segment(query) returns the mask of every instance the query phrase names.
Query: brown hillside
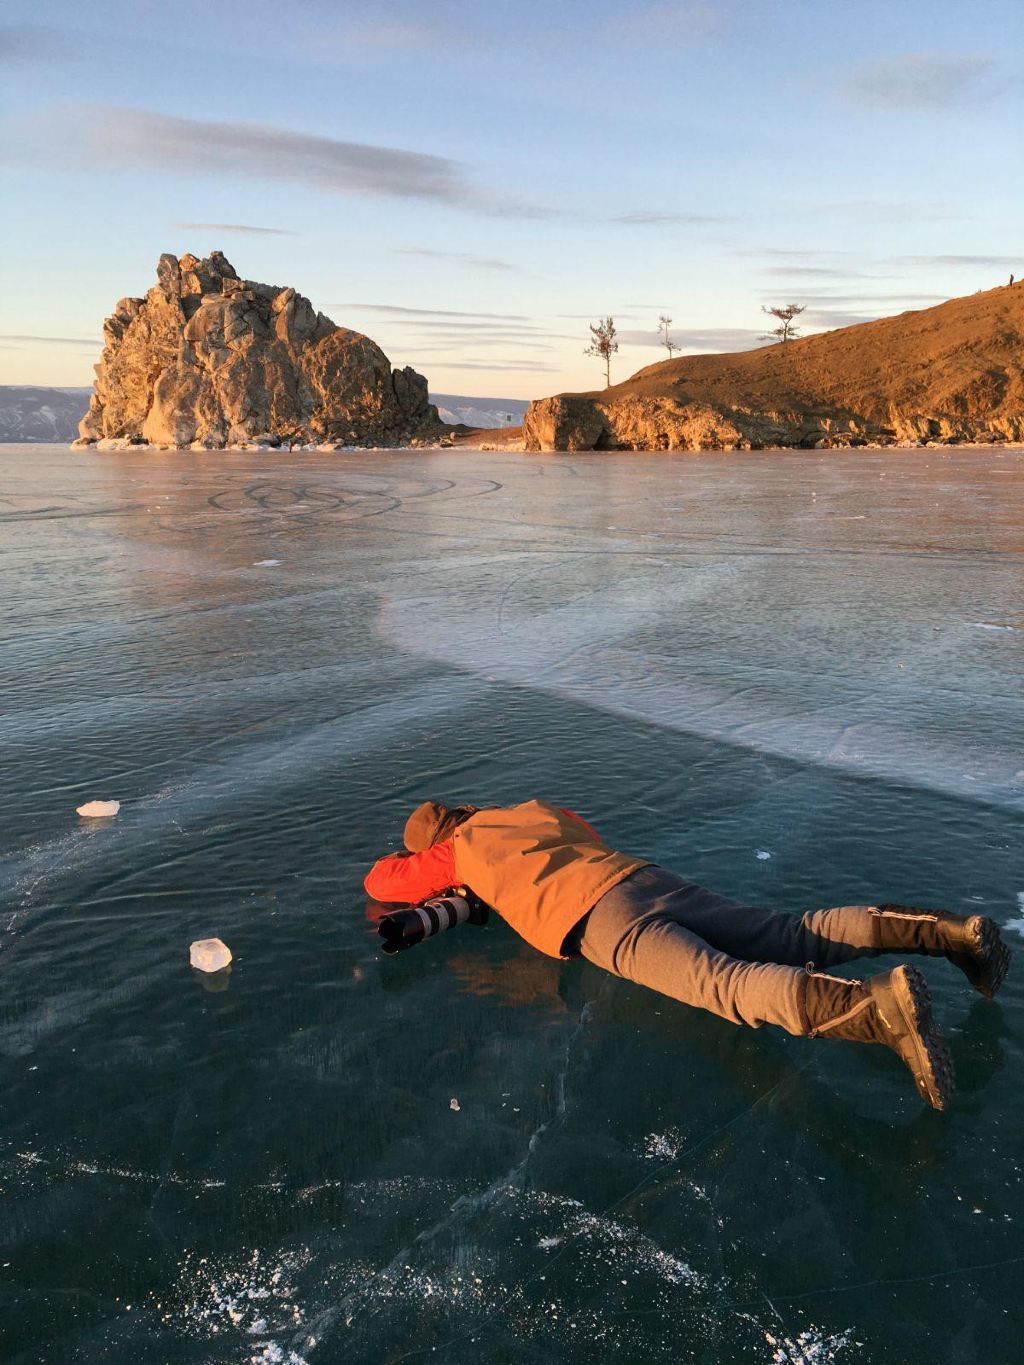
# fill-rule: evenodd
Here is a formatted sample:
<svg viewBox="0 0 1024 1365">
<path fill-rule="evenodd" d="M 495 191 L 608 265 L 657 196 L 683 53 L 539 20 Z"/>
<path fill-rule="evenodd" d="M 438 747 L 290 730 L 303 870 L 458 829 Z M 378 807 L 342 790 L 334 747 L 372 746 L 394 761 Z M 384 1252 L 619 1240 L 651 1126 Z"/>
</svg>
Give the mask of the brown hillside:
<svg viewBox="0 0 1024 1365">
<path fill-rule="evenodd" d="M 756 447 L 766 445 L 830 445 L 934 440 L 1024 440 L 1024 286 L 1014 285 L 948 301 L 935 307 L 737 354 L 685 356 L 646 367 L 624 382 L 605 390 L 541 400 L 531 405 L 524 424 L 528 449 L 619 447 L 635 448 Z"/>
</svg>

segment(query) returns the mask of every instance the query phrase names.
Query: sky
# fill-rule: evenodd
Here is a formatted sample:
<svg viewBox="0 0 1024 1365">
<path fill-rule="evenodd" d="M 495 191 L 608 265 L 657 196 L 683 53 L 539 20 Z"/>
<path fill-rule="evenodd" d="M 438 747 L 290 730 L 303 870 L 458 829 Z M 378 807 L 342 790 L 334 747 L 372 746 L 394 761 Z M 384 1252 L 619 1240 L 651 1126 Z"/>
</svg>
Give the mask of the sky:
<svg viewBox="0 0 1024 1365">
<path fill-rule="evenodd" d="M 603 385 L 603 365 L 584 355 L 591 322 L 612 315 L 620 334 L 613 381 L 660 359 L 658 316 L 669 315 L 677 349 L 716 352 L 762 344 L 765 305 L 801 303 L 806 333 L 937 303 L 1024 275 L 1023 8 L 1019 0 L 577 0 L 391 0 L 385 5 L 338 0 L 6 0 L 0 31 L 0 263 L 0 384 L 89 385 L 105 318 L 119 299 L 151 288 L 159 254 L 223 250 L 242 277 L 296 288 L 336 322 L 373 336 L 396 365 L 413 364 L 438 392 L 522 398 Z"/>
</svg>

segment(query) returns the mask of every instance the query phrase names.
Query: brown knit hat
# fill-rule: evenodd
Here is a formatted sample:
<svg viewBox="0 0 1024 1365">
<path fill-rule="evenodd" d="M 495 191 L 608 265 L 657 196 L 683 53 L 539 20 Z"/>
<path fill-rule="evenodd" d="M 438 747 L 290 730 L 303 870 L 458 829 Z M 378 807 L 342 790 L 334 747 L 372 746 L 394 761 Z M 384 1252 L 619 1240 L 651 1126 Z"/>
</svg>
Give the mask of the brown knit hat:
<svg viewBox="0 0 1024 1365">
<path fill-rule="evenodd" d="M 411 852 L 420 852 L 449 837 L 456 827 L 476 813 L 478 808 L 468 805 L 451 808 L 435 801 L 425 801 L 414 810 L 407 820 L 404 831 L 404 845 Z"/>
</svg>

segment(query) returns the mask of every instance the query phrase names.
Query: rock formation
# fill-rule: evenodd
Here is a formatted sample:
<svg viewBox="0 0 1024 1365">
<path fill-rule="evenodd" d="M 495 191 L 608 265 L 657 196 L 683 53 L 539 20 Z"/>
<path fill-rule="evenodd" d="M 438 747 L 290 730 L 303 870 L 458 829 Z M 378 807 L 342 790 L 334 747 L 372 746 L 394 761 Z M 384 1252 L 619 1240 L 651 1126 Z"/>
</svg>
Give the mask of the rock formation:
<svg viewBox="0 0 1024 1365">
<path fill-rule="evenodd" d="M 620 385 L 587 394 L 565 394 L 532 402 L 523 422 L 527 450 L 635 449 L 639 450 L 760 448 L 781 446 L 824 447 L 872 444 L 963 443 L 1024 440 L 1024 285 L 1015 285 L 949 301 L 935 307 L 737 354 L 681 357 L 650 366 Z"/>
<path fill-rule="evenodd" d="M 208 448 L 270 442 L 381 446 L 407 444 L 415 434 L 441 430 L 436 409 L 428 401 L 427 380 L 410 368 L 394 371 L 381 349 L 366 336 L 336 325 L 294 290 L 242 280 L 220 251 L 205 257 L 161 255 L 156 283 L 143 298 L 123 298 L 104 325 L 104 347 L 88 412 L 79 427 L 81 445 L 105 440 L 150 443 L 158 446 Z"/>
</svg>

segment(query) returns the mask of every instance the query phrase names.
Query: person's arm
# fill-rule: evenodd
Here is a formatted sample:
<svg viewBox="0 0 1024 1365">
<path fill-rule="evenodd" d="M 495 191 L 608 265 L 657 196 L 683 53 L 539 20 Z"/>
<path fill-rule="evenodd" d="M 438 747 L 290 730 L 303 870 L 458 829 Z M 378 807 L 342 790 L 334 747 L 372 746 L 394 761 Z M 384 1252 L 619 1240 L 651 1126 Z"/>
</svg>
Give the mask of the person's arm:
<svg viewBox="0 0 1024 1365">
<path fill-rule="evenodd" d="M 365 878 L 364 885 L 369 896 L 383 903 L 414 905 L 453 887 L 458 882 L 451 840 L 446 840 L 418 853 L 389 855 L 378 860 Z"/>
<path fill-rule="evenodd" d="M 604 842 L 598 832 L 589 823 L 576 813 L 566 808 L 561 808 L 563 813 L 580 824 L 600 842 Z"/>
</svg>

